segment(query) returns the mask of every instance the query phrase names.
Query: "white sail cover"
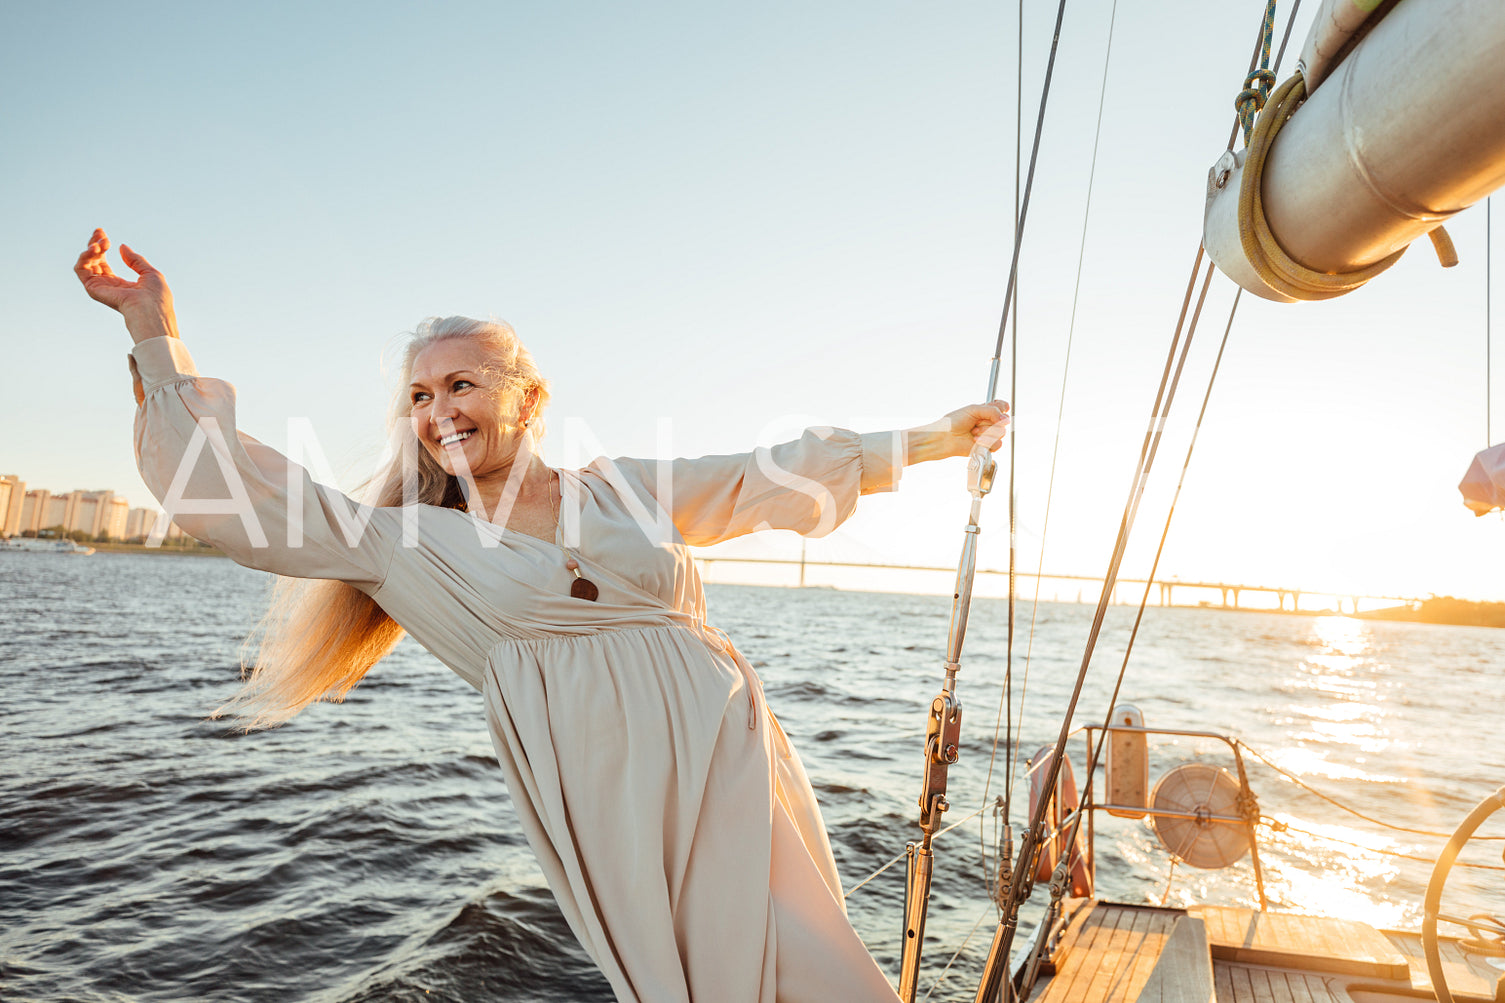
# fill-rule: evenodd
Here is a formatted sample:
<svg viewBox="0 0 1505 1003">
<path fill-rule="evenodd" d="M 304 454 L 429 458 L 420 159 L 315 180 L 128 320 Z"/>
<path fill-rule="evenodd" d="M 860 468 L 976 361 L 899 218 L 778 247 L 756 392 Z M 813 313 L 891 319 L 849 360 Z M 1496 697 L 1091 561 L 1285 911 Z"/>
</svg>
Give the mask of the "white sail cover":
<svg viewBox="0 0 1505 1003">
<path fill-rule="evenodd" d="M 1464 504 L 1476 514 L 1481 516 L 1497 508 L 1505 508 L 1505 442 L 1481 451 L 1476 455 L 1459 485 L 1459 489 L 1464 497 Z"/>
</svg>

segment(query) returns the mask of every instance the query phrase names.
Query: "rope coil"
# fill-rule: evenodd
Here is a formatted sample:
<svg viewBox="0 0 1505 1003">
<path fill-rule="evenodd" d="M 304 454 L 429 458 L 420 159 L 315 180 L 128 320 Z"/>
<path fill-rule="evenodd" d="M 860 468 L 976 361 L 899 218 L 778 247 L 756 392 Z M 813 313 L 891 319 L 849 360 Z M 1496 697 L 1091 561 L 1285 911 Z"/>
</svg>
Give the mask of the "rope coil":
<svg viewBox="0 0 1505 1003">
<path fill-rule="evenodd" d="M 1308 268 L 1289 256 L 1274 237 L 1264 213 L 1262 187 L 1265 161 L 1276 135 L 1306 97 L 1304 77 L 1299 69 L 1273 92 L 1260 115 L 1249 142 L 1239 190 L 1239 231 L 1242 247 L 1259 277 L 1277 291 L 1297 299 L 1314 300 L 1334 298 L 1356 289 L 1393 265 L 1404 252 L 1404 248 L 1364 268 L 1349 273 L 1329 274 Z"/>
<path fill-rule="evenodd" d="M 1272 234 L 1263 206 L 1264 165 L 1279 131 L 1306 99 L 1307 91 L 1300 68 L 1271 94 L 1263 105 L 1247 145 L 1238 194 L 1238 225 L 1241 245 L 1250 264 L 1260 279 L 1278 292 L 1299 300 L 1327 300 L 1355 290 L 1392 266 L 1405 253 L 1405 246 L 1374 263 L 1349 272 L 1333 273 L 1311 269 L 1290 256 Z M 1428 233 L 1443 267 L 1451 267 L 1459 261 L 1450 237 L 1440 225 Z"/>
</svg>

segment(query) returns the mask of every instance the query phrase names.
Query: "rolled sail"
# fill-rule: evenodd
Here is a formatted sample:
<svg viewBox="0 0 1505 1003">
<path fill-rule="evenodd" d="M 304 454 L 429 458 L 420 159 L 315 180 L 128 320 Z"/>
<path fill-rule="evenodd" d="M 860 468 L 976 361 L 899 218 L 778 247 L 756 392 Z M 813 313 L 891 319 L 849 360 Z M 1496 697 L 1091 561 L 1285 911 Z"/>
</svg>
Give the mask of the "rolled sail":
<svg viewBox="0 0 1505 1003">
<path fill-rule="evenodd" d="M 1350 0 L 1326 0 L 1304 49 L 1302 71 L 1308 94 L 1269 142 L 1261 177 L 1251 173 L 1248 185 L 1257 187 L 1268 233 L 1294 272 L 1311 271 L 1313 282 L 1305 283 L 1263 259 L 1254 238 L 1245 179 L 1247 150 L 1224 155 L 1209 174 L 1203 242 L 1217 266 L 1248 291 L 1277 302 L 1329 298 L 1365 282 L 1419 237 L 1505 184 L 1505 3 L 1500 0 L 1437 0 L 1402 2 L 1365 22 L 1362 5 Z M 1354 282 L 1316 291 L 1323 277 L 1354 274 Z"/>
</svg>

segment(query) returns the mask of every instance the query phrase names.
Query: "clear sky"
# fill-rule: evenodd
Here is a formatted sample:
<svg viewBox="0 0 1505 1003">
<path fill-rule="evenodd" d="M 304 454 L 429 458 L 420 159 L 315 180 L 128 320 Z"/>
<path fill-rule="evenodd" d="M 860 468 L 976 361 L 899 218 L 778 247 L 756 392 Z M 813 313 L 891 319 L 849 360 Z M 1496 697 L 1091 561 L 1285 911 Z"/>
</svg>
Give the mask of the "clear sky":
<svg viewBox="0 0 1505 1003">
<path fill-rule="evenodd" d="M 69 267 L 94 225 L 143 252 L 168 276 L 199 369 L 237 384 L 242 429 L 280 445 L 289 418 L 309 418 L 343 485 L 354 484 L 379 448 L 387 392 L 381 354 L 423 316 L 459 313 L 510 320 L 555 383 L 547 457 L 563 465 L 595 454 L 734 452 L 818 422 L 874 429 L 918 423 L 982 396 L 1005 288 L 1014 192 L 1016 10 L 994 3 L 863 3 L 15 4 L 0 5 L 0 352 L 0 471 L 52 490 L 112 488 L 140 506 L 151 502 L 133 467 L 124 327 L 84 296 Z M 1424 242 L 1367 289 L 1330 303 L 1281 306 L 1245 297 L 1170 538 L 1163 574 L 1332 589 L 1505 599 L 1505 524 L 1466 512 L 1455 486 L 1485 437 L 1485 215 L 1480 205 L 1450 225 L 1464 263 L 1444 273 Z M 1200 228 L 1206 170 L 1221 152 L 1262 5 L 1167 1 L 1119 8 L 1045 556 L 1049 570 L 1099 574 L 1105 565 Z M 1024 248 L 1017 406 L 1020 559 L 1038 559 L 1111 2 L 1070 0 Z M 910 471 L 899 494 L 870 498 L 845 529 L 810 546 L 811 557 L 952 565 L 966 509 L 961 460 Z M 1216 278 L 1186 394 L 1124 573 L 1145 571 L 1233 287 Z M 1029 2 L 1024 17 L 1024 129 L 1031 129 L 1055 5 Z M 986 506 L 982 564 L 1006 564 L 1006 503 L 999 491 Z M 739 552 L 794 555 L 799 543 L 780 533 Z M 1310 9 L 1299 18 L 1287 70 L 1304 36 Z"/>
</svg>

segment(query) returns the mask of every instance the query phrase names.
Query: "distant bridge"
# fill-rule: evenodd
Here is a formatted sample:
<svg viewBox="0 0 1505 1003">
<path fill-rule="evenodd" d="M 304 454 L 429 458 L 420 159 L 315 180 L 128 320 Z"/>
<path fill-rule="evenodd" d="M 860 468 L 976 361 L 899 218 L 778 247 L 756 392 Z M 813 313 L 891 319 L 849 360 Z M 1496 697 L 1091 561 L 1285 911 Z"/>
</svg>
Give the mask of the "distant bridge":
<svg viewBox="0 0 1505 1003">
<path fill-rule="evenodd" d="M 1332 592 L 1293 587 L 1206 581 L 1192 581 L 1170 578 L 1153 582 L 1161 606 L 1199 606 L 1239 610 L 1242 593 L 1251 593 L 1276 597 L 1278 610 L 1300 613 L 1302 596 L 1318 596 L 1336 601 L 1338 612 L 1359 612 L 1361 601 L 1371 608 L 1386 605 L 1417 604 L 1423 597 Z M 697 560 L 706 567 L 716 564 L 768 565 L 798 568 L 798 586 L 805 587 L 807 568 L 840 568 L 879 571 L 916 571 L 955 575 L 957 569 L 945 567 L 834 561 L 808 561 L 804 559 L 756 558 L 696 554 Z M 1016 571 L 1016 581 L 1066 582 L 1101 584 L 1100 576 L 1042 573 Z M 1132 601 L 1137 602 L 1146 580 L 1120 577 L 1116 582 L 1110 602 L 1118 605 L 1120 589 L 1137 585 Z M 1204 597 L 1216 592 L 1220 598 L 1215 603 L 1206 597 L 1191 603 L 1176 603 L 1176 590 L 1200 592 Z M 977 575 L 1008 576 L 1008 570 L 978 568 Z M 1082 592 L 1079 588 L 1077 601 L 1082 601 Z"/>
</svg>

